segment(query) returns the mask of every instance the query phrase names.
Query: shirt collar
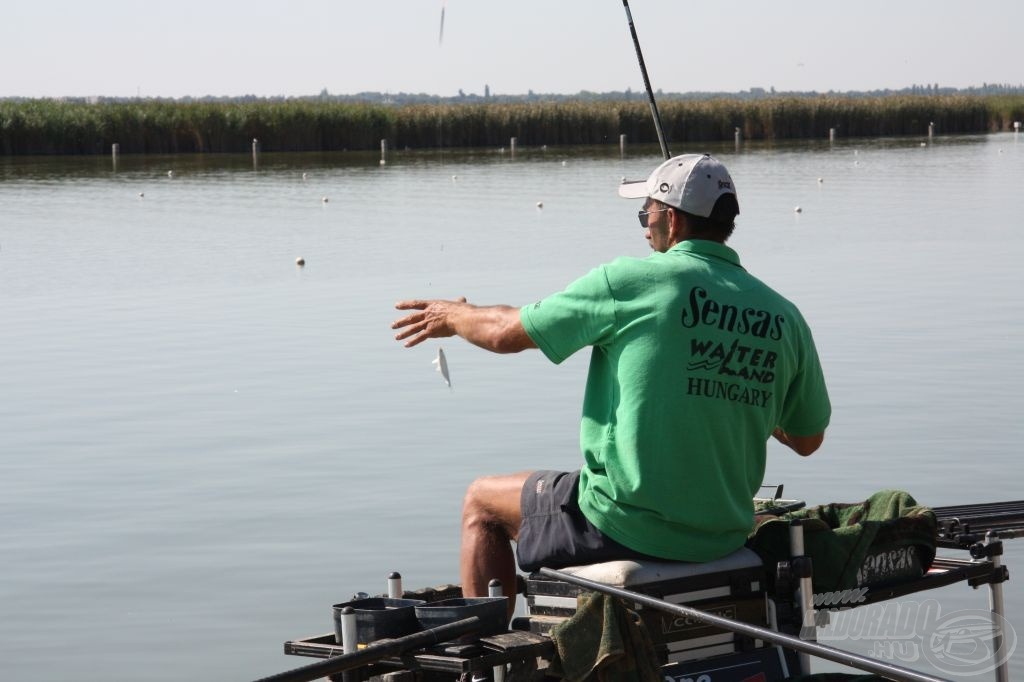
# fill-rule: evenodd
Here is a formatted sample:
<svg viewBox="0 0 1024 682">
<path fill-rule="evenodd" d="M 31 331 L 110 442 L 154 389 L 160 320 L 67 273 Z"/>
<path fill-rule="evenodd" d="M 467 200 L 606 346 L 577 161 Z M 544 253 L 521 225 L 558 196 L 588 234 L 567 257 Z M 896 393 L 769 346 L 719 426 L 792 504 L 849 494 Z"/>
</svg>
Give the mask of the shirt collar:
<svg viewBox="0 0 1024 682">
<path fill-rule="evenodd" d="M 707 259 L 712 258 L 724 261 L 742 269 L 737 252 L 724 244 L 714 241 L 699 239 L 687 239 L 673 246 L 668 252 L 684 252 Z"/>
</svg>

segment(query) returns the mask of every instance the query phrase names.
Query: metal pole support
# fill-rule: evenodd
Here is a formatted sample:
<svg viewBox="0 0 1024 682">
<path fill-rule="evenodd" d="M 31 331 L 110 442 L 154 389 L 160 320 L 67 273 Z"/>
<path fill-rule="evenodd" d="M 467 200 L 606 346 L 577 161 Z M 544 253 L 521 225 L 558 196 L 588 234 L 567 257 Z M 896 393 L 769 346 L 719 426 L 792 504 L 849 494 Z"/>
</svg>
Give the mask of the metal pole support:
<svg viewBox="0 0 1024 682">
<path fill-rule="evenodd" d="M 401 574 L 397 572 L 392 572 L 388 577 L 387 586 L 388 584 L 387 591 L 388 597 L 394 599 L 399 599 L 403 598 L 404 593 Z"/>
<path fill-rule="evenodd" d="M 800 519 L 795 519 L 790 523 L 791 567 L 798 584 L 796 595 L 801 619 L 800 639 L 812 642 L 816 641 L 816 616 L 814 607 L 812 577 L 813 569 L 811 559 L 805 555 L 805 549 L 803 527 Z M 803 674 L 810 674 L 810 655 L 806 653 L 800 653 L 800 661 Z"/>
<path fill-rule="evenodd" d="M 357 631 L 356 615 L 354 610 L 351 606 L 343 608 L 341 612 L 342 644 L 344 654 L 352 654 L 358 650 Z M 343 682 L 358 682 L 360 675 L 357 670 L 345 670 L 341 675 Z"/>
<path fill-rule="evenodd" d="M 990 531 L 986 534 L 985 545 L 991 560 L 995 577 L 995 581 L 989 583 L 990 589 L 990 610 L 992 614 L 992 622 L 994 638 L 993 645 L 993 655 L 996 661 L 995 676 L 996 682 L 1009 682 L 1008 662 L 1005 650 L 1006 643 L 1004 629 L 1005 620 L 1004 613 L 1003 586 L 1004 572 L 1001 561 L 1002 545 L 997 532 Z"/>
<path fill-rule="evenodd" d="M 491 579 L 488 585 L 488 597 L 499 597 L 504 596 L 503 586 L 500 580 L 496 579 Z M 493 682 L 505 682 L 506 672 L 506 665 L 497 665 L 492 668 Z"/>
</svg>

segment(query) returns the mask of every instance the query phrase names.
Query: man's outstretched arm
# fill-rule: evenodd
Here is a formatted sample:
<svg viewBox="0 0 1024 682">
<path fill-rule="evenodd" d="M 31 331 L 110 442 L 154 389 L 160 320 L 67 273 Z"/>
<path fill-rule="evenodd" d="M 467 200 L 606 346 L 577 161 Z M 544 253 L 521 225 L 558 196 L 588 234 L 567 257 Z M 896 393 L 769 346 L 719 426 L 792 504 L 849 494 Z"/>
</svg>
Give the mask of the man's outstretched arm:
<svg viewBox="0 0 1024 682">
<path fill-rule="evenodd" d="M 412 347 L 430 338 L 448 337 L 457 335 L 477 346 L 496 353 L 512 353 L 537 347 L 525 330 L 520 320 L 518 308 L 503 305 L 482 307 L 469 304 L 463 298 L 455 301 L 441 300 L 411 300 L 398 302 L 395 309 L 416 311 L 393 322 L 392 329 L 401 330 L 395 335 L 396 340 L 405 340 L 405 347 Z"/>
</svg>

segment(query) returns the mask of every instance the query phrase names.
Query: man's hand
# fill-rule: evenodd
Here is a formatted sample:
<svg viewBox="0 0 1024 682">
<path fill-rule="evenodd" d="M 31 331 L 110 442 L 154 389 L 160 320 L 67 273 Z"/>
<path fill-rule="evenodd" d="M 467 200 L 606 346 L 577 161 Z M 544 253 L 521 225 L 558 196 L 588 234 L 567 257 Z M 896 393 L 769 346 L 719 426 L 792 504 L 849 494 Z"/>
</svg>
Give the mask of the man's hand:
<svg viewBox="0 0 1024 682">
<path fill-rule="evenodd" d="M 430 338 L 450 337 L 457 333 L 454 316 L 467 307 L 465 296 L 452 301 L 442 300 L 410 300 L 398 302 L 395 307 L 399 310 L 418 310 L 392 323 L 391 328 L 402 330 L 395 336 L 396 340 L 406 340 L 405 347 L 412 347 Z"/>
</svg>

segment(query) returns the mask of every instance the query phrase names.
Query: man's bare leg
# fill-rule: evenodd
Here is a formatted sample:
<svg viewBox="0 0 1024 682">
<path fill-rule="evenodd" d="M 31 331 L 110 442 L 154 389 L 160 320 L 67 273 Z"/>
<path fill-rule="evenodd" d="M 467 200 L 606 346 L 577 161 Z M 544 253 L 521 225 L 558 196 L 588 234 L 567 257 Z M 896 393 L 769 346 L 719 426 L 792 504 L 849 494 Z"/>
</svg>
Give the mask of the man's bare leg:
<svg viewBox="0 0 1024 682">
<path fill-rule="evenodd" d="M 516 564 L 511 542 L 517 539 L 521 520 L 520 498 L 523 485 L 531 472 L 521 472 L 516 474 L 477 478 L 467 489 L 463 507 L 460 561 L 461 582 L 464 596 L 469 597 L 487 596 L 489 580 L 496 578 L 500 580 L 505 594 L 509 597 L 509 617 L 514 611 L 516 585 Z"/>
</svg>

